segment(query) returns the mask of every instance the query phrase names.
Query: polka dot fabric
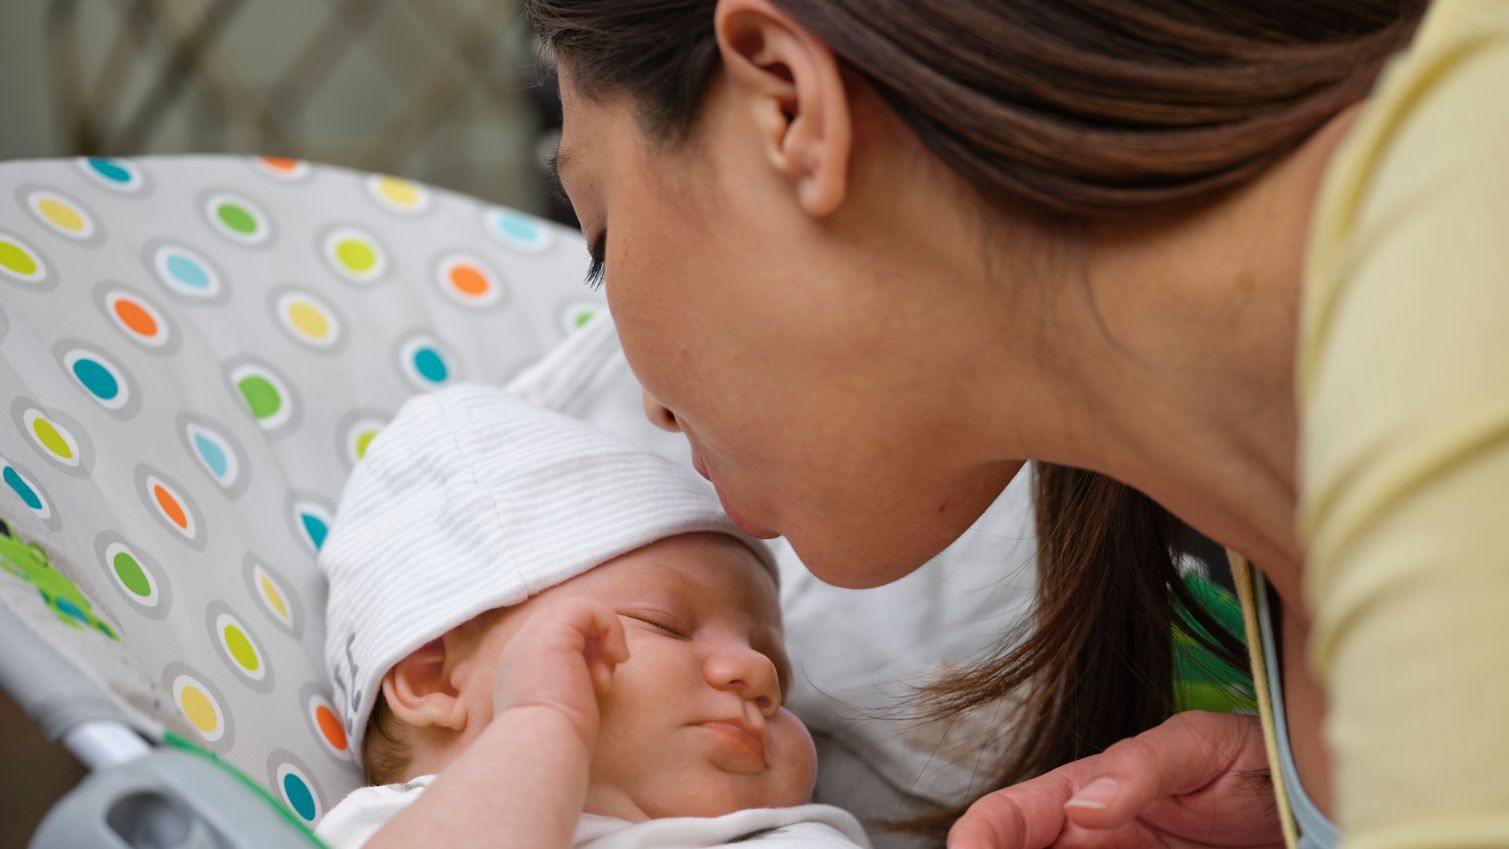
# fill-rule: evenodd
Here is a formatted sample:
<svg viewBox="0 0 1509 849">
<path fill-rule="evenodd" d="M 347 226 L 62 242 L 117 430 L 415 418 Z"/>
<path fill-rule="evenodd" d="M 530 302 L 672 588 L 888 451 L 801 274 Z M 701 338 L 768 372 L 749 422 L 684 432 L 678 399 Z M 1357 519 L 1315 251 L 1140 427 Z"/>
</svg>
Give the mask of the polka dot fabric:
<svg viewBox="0 0 1509 849">
<path fill-rule="evenodd" d="M 14 538 L 0 548 L 0 602 L 87 673 L 150 735 L 173 730 L 237 765 L 310 824 L 360 781 L 322 664 L 323 585 L 314 563 L 346 477 L 370 441 L 407 397 L 465 380 L 502 384 L 603 305 L 579 285 L 586 253 L 578 235 L 530 216 L 408 181 L 277 158 L 181 157 L 0 163 L 0 469 L 0 512 Z"/>
</svg>

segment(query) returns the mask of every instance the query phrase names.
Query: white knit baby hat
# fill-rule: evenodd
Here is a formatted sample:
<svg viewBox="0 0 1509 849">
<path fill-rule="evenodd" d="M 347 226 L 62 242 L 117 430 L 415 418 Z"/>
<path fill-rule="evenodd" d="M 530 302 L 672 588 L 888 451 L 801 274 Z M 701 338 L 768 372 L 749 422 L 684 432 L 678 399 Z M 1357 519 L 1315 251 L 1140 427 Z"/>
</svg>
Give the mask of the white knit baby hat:
<svg viewBox="0 0 1509 849">
<path fill-rule="evenodd" d="M 727 534 L 747 543 L 774 575 L 774 565 L 765 546 L 741 533 L 725 514 L 711 486 L 687 468 L 597 430 L 576 419 L 536 407 L 504 390 L 477 385 L 460 385 L 411 399 L 372 441 L 343 492 L 333 526 L 318 558 L 328 580 L 326 658 L 353 752 L 360 755 L 366 725 L 385 673 L 407 654 L 484 611 L 513 605 L 617 556 L 673 535 L 706 531 Z"/>
</svg>

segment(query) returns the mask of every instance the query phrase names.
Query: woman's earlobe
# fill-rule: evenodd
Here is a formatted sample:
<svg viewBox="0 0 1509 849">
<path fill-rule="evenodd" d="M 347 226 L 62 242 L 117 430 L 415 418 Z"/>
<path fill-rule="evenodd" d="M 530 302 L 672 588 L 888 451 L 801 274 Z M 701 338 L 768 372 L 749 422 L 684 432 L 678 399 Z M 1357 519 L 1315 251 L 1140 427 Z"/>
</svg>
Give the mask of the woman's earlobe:
<svg viewBox="0 0 1509 849">
<path fill-rule="evenodd" d="M 737 96 L 747 104 L 770 165 L 788 182 L 805 213 L 815 218 L 825 217 L 837 210 L 845 198 L 853 132 L 849 107 L 849 93 L 841 68 L 826 43 L 767 0 L 720 0 L 715 17 L 715 29 L 726 72 Z"/>
<path fill-rule="evenodd" d="M 465 703 L 452 679 L 451 668 L 447 661 L 447 642 L 443 639 L 435 639 L 416 650 L 398 662 L 383 678 L 382 687 L 384 698 L 396 718 L 409 726 L 445 729 L 458 732 L 465 729 L 468 717 Z"/>
</svg>

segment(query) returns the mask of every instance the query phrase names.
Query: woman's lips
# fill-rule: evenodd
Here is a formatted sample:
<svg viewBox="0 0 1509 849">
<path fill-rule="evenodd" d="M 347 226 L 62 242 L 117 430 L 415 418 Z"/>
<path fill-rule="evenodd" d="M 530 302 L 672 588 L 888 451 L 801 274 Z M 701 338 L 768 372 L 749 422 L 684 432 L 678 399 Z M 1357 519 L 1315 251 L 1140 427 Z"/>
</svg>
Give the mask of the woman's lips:
<svg viewBox="0 0 1509 849">
<path fill-rule="evenodd" d="M 739 515 L 736 511 L 731 508 L 721 492 L 717 492 L 725 513 L 733 523 L 742 531 L 750 536 L 760 539 L 772 539 L 780 536 L 777 532 L 755 527 L 751 525 Z"/>
<path fill-rule="evenodd" d="M 699 452 L 694 447 L 691 453 L 693 468 L 705 479 L 712 483 L 724 510 L 734 524 L 743 532 L 753 537 L 761 539 L 771 539 L 780 535 L 776 532 L 756 527 L 751 525 L 738 514 L 731 506 L 721 490 L 711 476 L 702 460 Z"/>
</svg>

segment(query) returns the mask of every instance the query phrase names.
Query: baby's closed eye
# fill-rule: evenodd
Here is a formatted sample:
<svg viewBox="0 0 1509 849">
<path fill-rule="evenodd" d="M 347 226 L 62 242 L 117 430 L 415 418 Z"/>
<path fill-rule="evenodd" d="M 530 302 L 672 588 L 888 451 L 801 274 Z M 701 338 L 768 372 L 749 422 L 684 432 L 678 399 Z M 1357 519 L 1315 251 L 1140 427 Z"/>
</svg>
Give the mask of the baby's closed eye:
<svg viewBox="0 0 1509 849">
<path fill-rule="evenodd" d="M 646 625 L 669 636 L 685 639 L 689 636 L 689 632 L 672 617 L 664 613 L 649 611 L 620 611 L 619 615 Z"/>
</svg>

